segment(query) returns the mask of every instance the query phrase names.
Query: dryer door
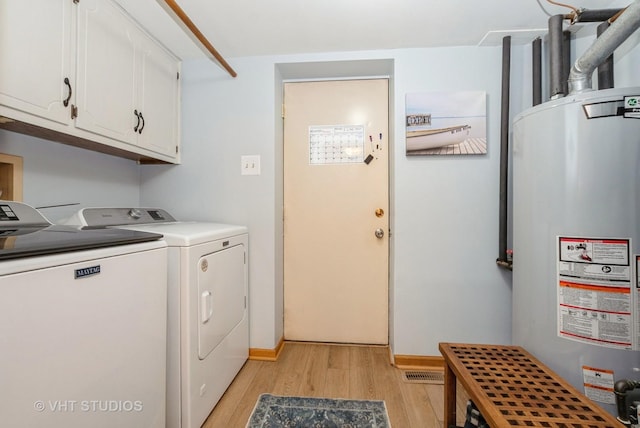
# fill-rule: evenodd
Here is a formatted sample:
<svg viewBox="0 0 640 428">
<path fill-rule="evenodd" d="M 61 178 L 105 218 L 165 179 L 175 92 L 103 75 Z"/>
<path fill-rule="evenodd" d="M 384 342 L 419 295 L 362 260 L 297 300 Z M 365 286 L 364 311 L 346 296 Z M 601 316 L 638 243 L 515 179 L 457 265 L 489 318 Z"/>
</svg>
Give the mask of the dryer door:
<svg viewBox="0 0 640 428">
<path fill-rule="evenodd" d="M 199 359 L 203 360 L 242 319 L 246 315 L 245 292 L 245 249 L 243 245 L 239 245 L 203 256 L 198 261 L 198 294 L 199 298 L 198 307 L 198 347 Z"/>
</svg>

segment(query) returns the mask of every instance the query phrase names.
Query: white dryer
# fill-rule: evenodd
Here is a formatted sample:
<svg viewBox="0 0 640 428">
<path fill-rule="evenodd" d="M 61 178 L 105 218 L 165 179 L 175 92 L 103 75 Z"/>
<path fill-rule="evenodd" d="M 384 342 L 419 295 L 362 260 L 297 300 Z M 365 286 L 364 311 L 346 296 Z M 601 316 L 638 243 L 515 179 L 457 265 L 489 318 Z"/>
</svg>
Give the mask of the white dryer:
<svg viewBox="0 0 640 428">
<path fill-rule="evenodd" d="M 84 208 L 66 223 L 91 228 L 116 227 L 162 234 L 168 246 L 168 271 L 167 428 L 200 428 L 247 359 L 249 346 L 248 299 L 248 232 L 246 227 L 226 224 L 201 222 L 177 222 L 166 210 L 143 208 Z"/>
</svg>

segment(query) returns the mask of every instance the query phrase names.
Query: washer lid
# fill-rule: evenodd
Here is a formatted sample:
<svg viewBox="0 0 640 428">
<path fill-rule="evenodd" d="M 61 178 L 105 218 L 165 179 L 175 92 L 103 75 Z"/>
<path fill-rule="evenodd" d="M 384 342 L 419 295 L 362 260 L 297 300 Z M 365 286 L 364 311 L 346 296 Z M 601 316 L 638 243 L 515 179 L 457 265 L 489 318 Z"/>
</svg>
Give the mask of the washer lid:
<svg viewBox="0 0 640 428">
<path fill-rule="evenodd" d="M 0 228 L 0 260 L 5 260 L 21 258 L 100 248 L 159 240 L 163 235 L 152 233 L 118 229 L 81 230 L 73 227 L 52 225 L 47 226 L 21 227 L 8 227 L 3 224 Z"/>
</svg>

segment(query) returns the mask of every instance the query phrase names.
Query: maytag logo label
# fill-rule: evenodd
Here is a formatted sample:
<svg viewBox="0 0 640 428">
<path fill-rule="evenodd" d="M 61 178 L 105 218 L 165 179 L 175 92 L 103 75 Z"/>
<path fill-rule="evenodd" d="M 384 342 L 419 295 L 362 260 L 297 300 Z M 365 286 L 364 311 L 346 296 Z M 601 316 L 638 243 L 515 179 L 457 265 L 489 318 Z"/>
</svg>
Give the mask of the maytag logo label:
<svg viewBox="0 0 640 428">
<path fill-rule="evenodd" d="M 95 275 L 100 274 L 100 265 L 96 265 L 98 266 L 93 266 L 85 268 L 75 270 L 75 279 L 79 279 Z"/>
</svg>

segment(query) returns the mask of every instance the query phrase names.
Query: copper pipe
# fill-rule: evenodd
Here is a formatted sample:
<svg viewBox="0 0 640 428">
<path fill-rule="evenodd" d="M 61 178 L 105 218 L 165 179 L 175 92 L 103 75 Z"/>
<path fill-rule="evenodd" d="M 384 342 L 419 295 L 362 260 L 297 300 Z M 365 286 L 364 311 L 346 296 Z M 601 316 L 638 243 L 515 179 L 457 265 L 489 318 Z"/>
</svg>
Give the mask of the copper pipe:
<svg viewBox="0 0 640 428">
<path fill-rule="evenodd" d="M 211 44 L 186 14 L 174 0 L 164 0 L 167 6 L 172 10 L 176 17 L 180 19 L 187 28 L 216 60 L 231 76 L 235 78 L 237 74 L 233 69 Z"/>
<path fill-rule="evenodd" d="M 613 16 L 607 21 L 610 25 L 611 24 L 628 8 L 624 7 L 626 8 L 622 9 Z"/>
</svg>

